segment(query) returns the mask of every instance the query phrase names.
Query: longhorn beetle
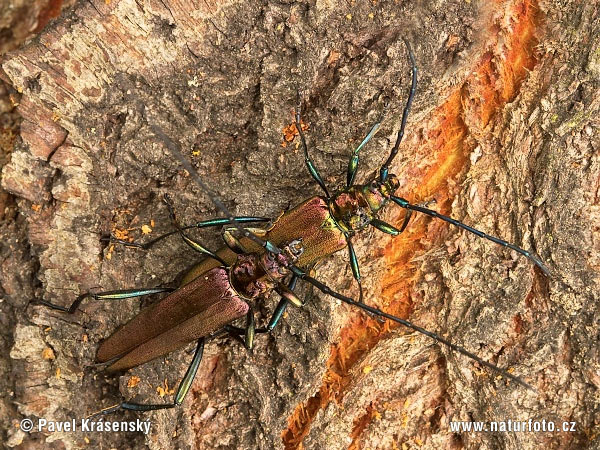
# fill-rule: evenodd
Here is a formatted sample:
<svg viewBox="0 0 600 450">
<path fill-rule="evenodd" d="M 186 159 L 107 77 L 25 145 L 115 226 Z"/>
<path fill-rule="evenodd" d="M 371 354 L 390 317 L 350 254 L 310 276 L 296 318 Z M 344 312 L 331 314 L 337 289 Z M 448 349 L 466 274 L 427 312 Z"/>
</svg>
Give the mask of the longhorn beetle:
<svg viewBox="0 0 600 450">
<path fill-rule="evenodd" d="M 171 204 L 167 202 L 176 229 L 145 244 L 137 244 L 116 240 L 121 243 L 146 249 L 168 236 L 178 233 L 190 247 L 208 257 L 188 271 L 179 289 L 165 288 L 132 289 L 80 295 L 68 308 L 43 301 L 44 305 L 73 314 L 84 298 L 123 299 L 164 292 L 170 293 L 157 304 L 147 308 L 102 343 L 98 351 L 97 361 L 109 363 L 109 370 L 122 370 L 136 366 L 175 350 L 193 341 L 198 343 L 193 359 L 178 388 L 173 402 L 165 404 L 141 404 L 126 401 L 98 412 L 105 414 L 121 409 L 143 411 L 171 408 L 180 404 L 189 390 L 201 360 L 205 340 L 228 333 L 241 340 L 247 348 L 252 348 L 255 334 L 271 332 L 280 320 L 289 302 L 299 306 L 304 303 L 292 292 L 298 279 L 306 281 L 326 294 L 363 310 L 379 318 L 391 320 L 426 335 L 529 389 L 535 390 L 522 380 L 443 338 L 414 324 L 364 303 L 359 267 L 351 238 L 370 225 L 395 237 L 405 229 L 414 210 L 443 220 L 486 239 L 516 251 L 529 259 L 548 276 L 550 272 L 536 256 L 508 242 L 486 234 L 433 210 L 414 204 L 394 195 L 399 185 L 397 177 L 389 172 L 389 168 L 398 152 L 417 85 L 417 67 L 410 45 L 405 41 L 411 64 L 412 82 L 394 147 L 379 171 L 378 177 L 363 185 L 354 185 L 361 150 L 380 127 L 381 118 L 372 128 L 352 154 L 348 168 L 346 187 L 331 196 L 308 151 L 306 141 L 300 125 L 300 94 L 295 116 L 295 122 L 301 141 L 308 170 L 326 195 L 311 198 L 283 214 L 266 230 L 244 227 L 249 222 L 265 222 L 270 219 L 259 217 L 235 217 L 204 182 L 176 144 L 159 128 L 146 119 L 152 131 L 158 136 L 225 217 L 207 220 L 183 227 L 178 225 Z M 307 273 L 314 263 L 346 247 L 348 248 L 353 275 L 360 288 L 360 296 L 358 301 L 334 291 Z M 186 229 L 223 226 L 229 225 L 222 235 L 227 246 L 215 253 L 185 234 Z M 274 289 L 282 297 L 266 327 L 256 327 L 251 302 L 269 295 Z M 403 223 L 399 229 L 379 219 L 377 214 L 390 201 L 408 210 Z M 229 323 L 245 315 L 247 320 L 244 328 L 233 326 Z M 282 282 L 289 278 L 287 286 Z"/>
</svg>

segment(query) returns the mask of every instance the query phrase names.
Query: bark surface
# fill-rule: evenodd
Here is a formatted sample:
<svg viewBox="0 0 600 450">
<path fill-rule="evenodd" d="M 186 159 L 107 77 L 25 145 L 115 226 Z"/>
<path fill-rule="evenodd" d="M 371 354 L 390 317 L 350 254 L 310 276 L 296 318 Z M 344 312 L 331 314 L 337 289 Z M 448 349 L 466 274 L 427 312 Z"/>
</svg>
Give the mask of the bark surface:
<svg viewBox="0 0 600 450">
<path fill-rule="evenodd" d="M 22 94 L 18 110 L 23 119 L 19 139 L 2 174 L 2 186 L 16 201 L 1 193 L 0 298 L 2 329 L 0 377 L 6 389 L 0 411 L 7 445 L 124 448 L 356 449 L 361 448 L 597 448 L 600 369 L 598 354 L 600 241 L 599 200 L 600 19 L 599 2 L 512 0 L 485 2 L 450 0 L 355 2 L 252 2 L 92 0 L 78 4 L 29 44 L 4 58 L 2 77 Z M 553 272 L 547 278 L 524 257 L 427 217 L 415 216 L 407 232 L 395 239 L 371 230 L 355 240 L 368 301 L 437 333 L 527 380 L 538 392 L 530 392 L 419 335 L 379 323 L 303 285 L 297 292 L 308 301 L 303 309 L 291 309 L 271 336 L 259 336 L 252 354 L 230 339 L 208 343 L 198 376 L 182 408 L 145 414 L 119 413 L 104 420 L 150 419 L 151 433 L 25 432 L 18 427 L 20 419 L 79 420 L 124 398 L 140 402 L 169 402 L 190 360 L 193 346 L 114 377 L 93 366 L 98 344 L 151 300 L 88 301 L 72 316 L 34 304 L 35 298 L 67 305 L 83 292 L 168 285 L 199 258 L 176 236 L 146 252 L 102 242 L 110 232 L 144 241 L 172 229 L 162 195 L 170 193 L 180 222 L 191 223 L 220 214 L 151 128 L 159 127 L 179 144 L 204 179 L 234 213 L 272 217 L 320 191 L 305 167 L 298 139 L 286 143 L 284 129 L 292 124 L 297 87 L 302 91 L 310 152 L 331 190 L 343 186 L 349 156 L 388 103 L 383 129 L 361 153 L 358 182 L 372 176 L 392 148 L 411 81 L 404 37 L 412 44 L 419 69 L 419 86 L 400 153 L 392 168 L 402 183 L 398 194 L 414 202 L 435 201 L 431 207 L 538 254 Z M 450 421 L 531 421 L 575 422 L 574 431 L 464 433 L 450 430 Z M 346 254 L 341 252 L 318 266 L 316 277 L 345 294 L 357 296 Z M 400 226 L 405 214 L 390 205 L 382 218 Z M 223 245 L 217 232 L 205 232 L 201 240 L 213 250 Z M 276 306 L 276 297 L 256 307 L 263 318 Z"/>
</svg>

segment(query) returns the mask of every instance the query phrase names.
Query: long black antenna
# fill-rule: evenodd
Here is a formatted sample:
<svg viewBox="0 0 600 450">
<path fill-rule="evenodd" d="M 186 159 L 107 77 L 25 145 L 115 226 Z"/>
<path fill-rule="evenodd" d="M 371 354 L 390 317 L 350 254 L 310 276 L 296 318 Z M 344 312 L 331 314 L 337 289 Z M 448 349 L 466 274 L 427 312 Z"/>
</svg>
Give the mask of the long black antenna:
<svg viewBox="0 0 600 450">
<path fill-rule="evenodd" d="M 551 277 L 551 272 L 542 262 L 537 256 L 528 251 L 508 242 L 493 236 L 487 234 L 481 231 L 460 222 L 452 218 L 439 213 L 438 212 L 418 205 L 414 205 L 402 198 L 391 195 L 390 198 L 393 202 L 410 211 L 413 210 L 447 222 L 472 233 L 480 237 L 491 241 L 502 246 L 507 247 L 526 257 L 541 269 L 546 276 Z"/>
<path fill-rule="evenodd" d="M 183 155 L 179 149 L 179 146 L 157 126 L 149 122 L 146 117 L 148 124 L 151 129 L 165 144 L 170 151 L 179 161 L 194 180 L 200 187 L 219 210 L 226 215 L 226 217 L 232 226 L 233 226 L 244 236 L 272 253 L 277 254 L 281 253 L 281 250 L 269 242 L 262 239 L 250 231 L 242 227 L 242 226 L 229 211 L 228 209 L 221 201 L 203 181 L 191 164 Z"/>
<path fill-rule="evenodd" d="M 417 74 L 418 70 L 416 64 L 415 58 L 409 43 L 405 38 L 404 40 L 411 63 L 412 80 L 409 95 L 402 115 L 401 126 L 398 132 L 395 144 L 388 158 L 380 169 L 380 179 L 383 183 L 387 179 L 389 171 L 389 167 L 396 156 L 398 152 L 400 144 L 403 138 L 408 117 L 414 96 L 415 96 L 417 84 Z"/>
<path fill-rule="evenodd" d="M 537 392 L 533 387 L 518 377 L 511 374 L 507 371 L 484 360 L 463 348 L 434 333 L 415 325 L 408 321 L 387 313 L 377 308 L 372 307 L 336 292 L 324 284 L 311 277 L 299 268 L 293 265 L 287 266 L 295 275 L 313 285 L 325 294 L 338 299 L 345 303 L 349 304 L 376 315 L 398 323 L 427 336 L 457 352 L 462 354 L 533 392 Z M 263 240 L 251 231 L 244 228 L 235 218 L 221 201 L 203 181 L 191 163 L 183 156 L 178 145 L 171 139 L 157 126 L 149 122 L 146 116 L 149 127 L 165 144 L 169 150 L 179 161 L 198 185 L 206 194 L 217 208 L 224 214 L 228 220 L 241 234 L 272 253 L 280 254 L 282 250 L 267 240 Z"/>
</svg>

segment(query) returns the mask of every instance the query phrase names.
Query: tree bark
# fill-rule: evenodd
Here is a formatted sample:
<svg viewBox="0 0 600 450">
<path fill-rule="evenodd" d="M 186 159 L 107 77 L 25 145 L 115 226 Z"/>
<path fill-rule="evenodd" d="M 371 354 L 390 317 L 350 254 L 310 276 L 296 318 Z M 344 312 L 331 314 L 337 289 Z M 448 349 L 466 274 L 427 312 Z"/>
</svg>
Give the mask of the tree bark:
<svg viewBox="0 0 600 450">
<path fill-rule="evenodd" d="M 290 3 L 92 0 L 84 2 L 3 62 L 3 76 L 20 92 L 21 138 L 2 174 L 2 188 L 16 196 L 19 215 L 10 223 L 11 237 L 0 245 L 3 264 L 0 273 L 6 334 L 2 373 L 11 390 L 0 414 L 13 420 L 6 432 L 7 445 L 93 447 L 350 449 L 407 448 L 574 448 L 598 446 L 598 358 L 599 182 L 600 37 L 599 2 L 512 0 L 469 2 L 458 0 Z M 140 402 L 169 402 L 191 358 L 188 348 L 116 377 L 93 367 L 97 345 L 148 301 L 85 301 L 78 313 L 69 315 L 34 304 L 37 298 L 67 306 L 82 292 L 168 285 L 199 258 L 176 236 L 147 252 L 106 243 L 100 239 L 115 231 L 142 242 L 172 228 L 162 195 L 170 193 L 180 222 L 191 223 L 220 214 L 151 129 L 155 125 L 180 144 L 203 178 L 234 213 L 273 217 L 320 191 L 306 170 L 297 139 L 286 143 L 283 130 L 292 124 L 297 87 L 302 93 L 310 152 L 331 190 L 343 186 L 349 155 L 388 104 L 383 128 L 361 153 L 358 182 L 375 174 L 393 145 L 410 85 L 410 66 L 403 38 L 412 44 L 419 69 L 419 84 L 400 154 L 392 168 L 402 182 L 398 194 L 414 202 L 432 202 L 432 208 L 540 255 L 553 274 L 548 278 L 526 258 L 429 217 L 415 216 L 406 232 L 396 238 L 369 231 L 355 239 L 367 301 L 437 333 L 529 382 L 538 392 L 531 392 L 426 338 L 377 321 L 304 285 L 297 290 L 307 306 L 291 310 L 271 336 L 259 336 L 252 354 L 230 339 L 211 341 L 190 394 L 181 408 L 144 414 L 119 413 L 104 420 L 151 420 L 151 433 L 24 432 L 17 425 L 21 419 L 78 420 L 125 398 Z M 575 422 L 574 432 L 452 432 L 451 421 L 531 421 Z M 319 264 L 316 277 L 344 294 L 358 295 L 345 251 Z M 381 218 L 400 226 L 405 214 L 390 205 Z M 217 232 L 200 235 L 211 249 L 223 246 Z M 272 297 L 257 307 L 264 318 L 277 302 Z"/>
</svg>

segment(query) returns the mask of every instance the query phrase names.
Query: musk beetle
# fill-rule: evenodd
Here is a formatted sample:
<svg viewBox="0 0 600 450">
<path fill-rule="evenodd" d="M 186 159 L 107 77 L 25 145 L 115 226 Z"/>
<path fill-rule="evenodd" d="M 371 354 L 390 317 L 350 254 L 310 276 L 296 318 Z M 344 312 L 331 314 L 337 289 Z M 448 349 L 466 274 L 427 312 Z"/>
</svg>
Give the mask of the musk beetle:
<svg viewBox="0 0 600 450">
<path fill-rule="evenodd" d="M 295 116 L 295 121 L 309 172 L 326 195 L 312 197 L 283 214 L 267 229 L 246 228 L 246 223 L 270 221 L 261 217 L 234 217 L 220 200 L 203 181 L 175 143 L 158 127 L 148 122 L 151 129 L 158 136 L 225 217 L 212 219 L 181 227 L 177 223 L 172 207 L 167 201 L 176 230 L 143 244 L 113 240 L 127 245 L 146 249 L 170 235 L 180 234 L 186 243 L 206 257 L 189 271 L 178 289 L 166 288 L 133 289 L 82 295 L 68 308 L 42 301 L 47 306 L 70 313 L 75 312 L 83 299 L 89 296 L 95 299 L 123 299 L 158 293 L 170 293 L 163 300 L 145 309 L 101 344 L 97 354 L 97 361 L 110 364 L 108 370 L 125 370 L 166 354 L 194 341 L 198 342 L 195 354 L 171 404 L 144 404 L 124 402 L 98 412 L 104 414 L 121 409 L 143 411 L 170 408 L 180 404 L 189 390 L 200 363 L 206 339 L 226 334 L 232 335 L 248 348 L 252 348 L 255 333 L 269 333 L 278 324 L 289 302 L 300 307 L 303 303 L 293 292 L 298 278 L 308 282 L 326 294 L 359 308 L 381 319 L 388 319 L 424 334 L 529 389 L 534 389 L 519 378 L 433 333 L 364 303 L 359 265 L 352 243 L 352 236 L 370 226 L 394 236 L 404 231 L 414 210 L 438 218 L 493 242 L 509 248 L 527 257 L 548 276 L 549 271 L 538 258 L 531 253 L 505 241 L 489 235 L 423 206 L 413 204 L 394 194 L 399 186 L 398 178 L 388 170 L 398 152 L 417 85 L 417 66 L 410 45 L 406 42 L 412 73 L 412 82 L 394 147 L 375 178 L 362 185 L 354 185 L 359 161 L 359 153 L 377 131 L 382 119 L 375 123 L 350 158 L 345 188 L 331 195 L 308 152 L 306 141 L 300 125 L 300 93 Z M 348 249 L 352 273 L 360 288 L 358 301 L 334 291 L 306 272 L 317 262 L 344 248 Z M 193 228 L 226 227 L 222 235 L 227 246 L 213 253 L 197 241 L 186 235 L 185 230 Z M 268 296 L 274 290 L 282 297 L 266 327 L 256 327 L 252 306 L 255 300 Z M 400 229 L 380 220 L 377 215 L 390 201 L 405 209 L 407 213 Z M 246 327 L 231 326 L 233 321 L 246 315 Z"/>
</svg>

